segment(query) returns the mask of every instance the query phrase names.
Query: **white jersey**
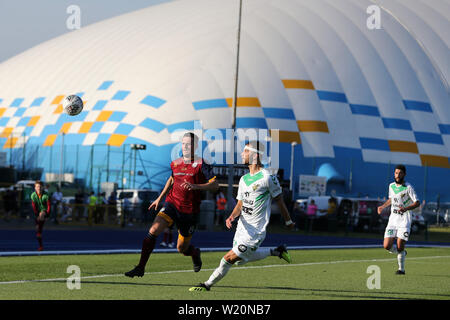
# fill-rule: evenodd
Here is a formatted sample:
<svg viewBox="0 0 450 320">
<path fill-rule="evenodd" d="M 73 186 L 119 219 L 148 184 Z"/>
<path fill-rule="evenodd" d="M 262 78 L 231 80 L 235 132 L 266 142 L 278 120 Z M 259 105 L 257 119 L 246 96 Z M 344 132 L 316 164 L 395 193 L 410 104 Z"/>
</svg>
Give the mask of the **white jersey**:
<svg viewBox="0 0 450 320">
<path fill-rule="evenodd" d="M 394 182 L 389 185 L 389 197 L 391 200 L 391 213 L 389 219 L 388 226 L 395 226 L 399 228 L 410 228 L 412 219 L 410 210 L 399 214 L 399 206 L 406 207 L 412 204 L 418 200 L 417 196 L 412 186 L 408 182 L 402 185 L 398 185 Z"/>
<path fill-rule="evenodd" d="M 236 237 L 240 238 L 255 239 L 259 239 L 258 245 L 264 240 L 266 229 L 270 218 L 272 198 L 276 197 L 283 192 L 276 176 L 272 176 L 267 170 L 263 169 L 252 175 L 249 173 L 241 177 L 238 190 L 237 199 L 242 201 L 242 209 L 236 232 Z"/>
</svg>

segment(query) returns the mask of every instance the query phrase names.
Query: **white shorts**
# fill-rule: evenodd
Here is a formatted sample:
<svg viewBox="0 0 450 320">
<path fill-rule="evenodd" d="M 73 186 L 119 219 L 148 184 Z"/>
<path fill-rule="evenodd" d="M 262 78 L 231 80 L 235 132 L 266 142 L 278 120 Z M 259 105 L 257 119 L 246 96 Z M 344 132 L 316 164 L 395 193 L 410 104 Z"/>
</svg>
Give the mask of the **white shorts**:
<svg viewBox="0 0 450 320">
<path fill-rule="evenodd" d="M 400 227 L 400 228 L 394 225 L 388 225 L 385 230 L 384 238 L 395 238 L 395 237 L 408 241 L 410 232 L 410 228 L 404 228 Z"/>
<path fill-rule="evenodd" d="M 239 234 L 237 231 L 233 240 L 233 246 L 232 251 L 240 258 L 246 262 L 251 256 L 259 247 L 264 240 L 266 234 L 251 237 L 247 234 Z"/>
</svg>

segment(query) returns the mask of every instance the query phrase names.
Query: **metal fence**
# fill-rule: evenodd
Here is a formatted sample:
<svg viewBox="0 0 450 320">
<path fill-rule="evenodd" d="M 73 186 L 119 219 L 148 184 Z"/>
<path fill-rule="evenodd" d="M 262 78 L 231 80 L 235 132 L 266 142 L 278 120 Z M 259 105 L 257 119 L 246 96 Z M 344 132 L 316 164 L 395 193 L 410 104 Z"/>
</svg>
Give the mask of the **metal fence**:
<svg viewBox="0 0 450 320">
<path fill-rule="evenodd" d="M 49 218 L 49 223 L 79 226 L 119 226 L 124 227 L 136 225 L 148 225 L 154 218 L 154 213 L 149 211 L 141 205 L 125 205 L 119 202 L 117 205 L 99 204 L 94 205 L 69 203 L 62 202 L 52 206 Z M 17 201 L 15 202 L 0 200 L 0 218 L 7 222 L 16 222 L 30 220 L 35 218 L 31 203 L 30 201 Z"/>
</svg>

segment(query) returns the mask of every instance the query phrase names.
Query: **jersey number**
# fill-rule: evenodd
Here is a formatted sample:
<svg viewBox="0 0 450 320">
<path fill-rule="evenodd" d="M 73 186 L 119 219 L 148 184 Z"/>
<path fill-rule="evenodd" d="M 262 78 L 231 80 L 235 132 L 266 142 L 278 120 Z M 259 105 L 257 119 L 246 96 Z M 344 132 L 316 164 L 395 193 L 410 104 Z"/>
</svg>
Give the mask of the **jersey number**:
<svg viewBox="0 0 450 320">
<path fill-rule="evenodd" d="M 243 206 L 242 209 L 243 212 L 247 214 L 251 215 L 253 210 L 254 209 Z"/>
</svg>

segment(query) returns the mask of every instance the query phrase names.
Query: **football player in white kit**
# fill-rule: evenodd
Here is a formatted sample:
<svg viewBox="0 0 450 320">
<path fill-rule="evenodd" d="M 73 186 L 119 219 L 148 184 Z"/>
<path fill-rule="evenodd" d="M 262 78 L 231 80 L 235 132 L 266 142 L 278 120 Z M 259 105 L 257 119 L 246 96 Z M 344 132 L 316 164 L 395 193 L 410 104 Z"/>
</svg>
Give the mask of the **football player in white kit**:
<svg viewBox="0 0 450 320">
<path fill-rule="evenodd" d="M 412 186 L 404 181 L 406 173 L 406 169 L 404 165 L 397 165 L 394 172 L 395 181 L 389 185 L 389 198 L 382 206 L 378 207 L 378 214 L 381 214 L 384 208 L 391 205 L 391 212 L 387 226 L 385 231 L 383 247 L 391 253 L 397 253 L 398 267 L 396 274 L 403 275 L 405 274 L 404 266 L 406 253 L 405 246 L 410 234 L 411 222 L 412 219 L 410 210 L 412 210 L 420 206 L 420 203 Z M 397 249 L 393 248 L 394 238 L 397 238 Z"/>
<path fill-rule="evenodd" d="M 281 245 L 274 249 L 268 248 L 259 248 L 266 235 L 266 228 L 269 222 L 271 210 L 271 203 L 273 198 L 278 205 L 287 227 L 292 229 L 295 225 L 292 221 L 283 199 L 281 187 L 276 176 L 273 176 L 261 165 L 260 158 L 263 153 L 263 146 L 255 141 L 247 143 L 241 155 L 242 159 L 244 163 L 249 165 L 250 172 L 240 178 L 237 199 L 238 201 L 233 211 L 226 221 L 226 226 L 231 229 L 233 221 L 239 217 L 235 235 L 233 241 L 233 247 L 221 260 L 219 267 L 215 269 L 207 281 L 189 289 L 189 291 L 209 291 L 211 287 L 224 277 L 234 263 L 241 265 L 248 262 L 260 260 L 270 256 L 276 256 L 291 264 L 291 258 L 285 246 Z"/>
</svg>

